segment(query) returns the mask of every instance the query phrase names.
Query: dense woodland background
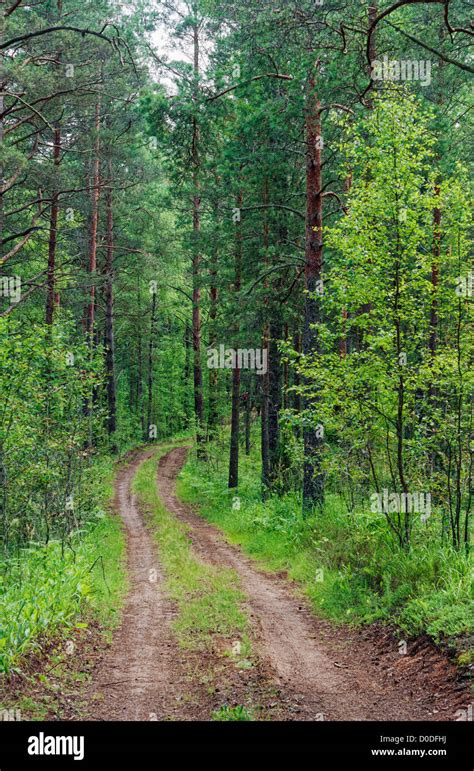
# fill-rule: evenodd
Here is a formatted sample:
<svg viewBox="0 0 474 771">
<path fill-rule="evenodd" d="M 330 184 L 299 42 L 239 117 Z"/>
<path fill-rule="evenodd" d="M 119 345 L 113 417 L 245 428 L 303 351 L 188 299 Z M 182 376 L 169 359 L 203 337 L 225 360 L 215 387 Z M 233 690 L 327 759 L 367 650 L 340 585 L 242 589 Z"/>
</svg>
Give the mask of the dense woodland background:
<svg viewBox="0 0 474 771">
<path fill-rule="evenodd" d="M 198 488 L 238 521 L 248 489 L 254 509 L 245 509 L 248 531 L 280 533 L 292 553 L 317 552 L 335 581 L 314 588 L 334 594 L 333 613 L 371 620 L 402 610 L 407 629 L 435 634 L 465 634 L 472 620 L 469 517 L 472 506 L 472 115 L 473 31 L 468 1 L 282 0 L 117 3 L 103 0 L 1 0 L 0 140 L 2 250 L 0 260 L 0 534 L 4 601 L 17 626 L 5 623 L 0 648 L 7 669 L 10 655 L 28 645 L 36 626 L 51 624 L 54 603 L 44 597 L 45 616 L 22 614 L 23 588 L 54 550 L 51 585 L 66 596 L 57 576 L 69 555 L 100 520 L 103 473 L 112 458 L 139 444 L 179 435 L 195 436 L 197 454 L 188 471 Z M 208 349 L 262 349 L 268 356 L 268 371 L 208 368 Z M 420 62 L 431 77 L 408 81 L 371 78 L 371 64 L 382 60 Z M 423 515 L 393 502 L 376 512 L 372 501 L 388 495 L 430 495 L 431 509 Z M 40 607 L 37 588 L 24 601 Z"/>
</svg>

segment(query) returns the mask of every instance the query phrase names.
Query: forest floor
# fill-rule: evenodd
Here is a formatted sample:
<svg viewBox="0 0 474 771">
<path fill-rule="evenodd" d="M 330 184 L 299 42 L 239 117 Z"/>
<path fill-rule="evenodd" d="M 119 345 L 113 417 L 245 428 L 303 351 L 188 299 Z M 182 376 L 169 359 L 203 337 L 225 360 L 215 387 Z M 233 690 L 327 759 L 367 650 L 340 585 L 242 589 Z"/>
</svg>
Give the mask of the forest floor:
<svg viewBox="0 0 474 771">
<path fill-rule="evenodd" d="M 469 699 L 466 685 L 460 680 L 456 667 L 424 637 L 410 644 L 407 655 L 400 655 L 397 640 L 388 629 L 375 625 L 358 629 L 340 626 L 315 616 L 293 582 L 286 575 L 267 572 L 224 538 L 219 531 L 176 497 L 176 479 L 186 459 L 188 448 L 178 445 L 160 456 L 156 447 L 138 451 L 117 473 L 114 508 L 123 520 L 126 537 L 129 584 L 122 620 L 108 647 L 93 626 L 76 644 L 76 654 L 69 680 L 63 670 L 55 686 L 56 710 L 47 717 L 63 720 L 186 720 L 235 719 L 233 710 L 244 709 L 244 719 L 292 720 L 453 720 Z M 245 655 L 240 653 L 242 635 L 234 634 L 236 647 L 232 656 L 232 634 L 215 628 L 206 647 L 183 645 L 176 632 L 180 608 L 170 592 L 156 525 L 132 486 L 136 473 L 146 462 L 152 463 L 159 499 L 171 521 L 183 530 L 189 555 L 185 559 L 205 570 L 220 571 L 236 585 L 241 609 L 245 617 L 252 651 Z M 226 613 L 232 601 L 228 591 L 217 595 L 220 613 Z M 218 580 L 218 574 L 205 574 L 204 588 Z M 45 682 L 41 677 L 31 695 L 33 700 Z"/>
</svg>

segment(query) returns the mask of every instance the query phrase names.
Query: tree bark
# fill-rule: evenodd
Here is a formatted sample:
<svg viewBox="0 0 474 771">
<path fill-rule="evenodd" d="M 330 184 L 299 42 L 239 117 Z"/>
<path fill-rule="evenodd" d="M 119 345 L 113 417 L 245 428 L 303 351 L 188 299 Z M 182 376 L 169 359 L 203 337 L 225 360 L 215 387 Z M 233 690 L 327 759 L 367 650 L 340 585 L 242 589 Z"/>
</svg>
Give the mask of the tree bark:
<svg viewBox="0 0 474 771">
<path fill-rule="evenodd" d="M 261 377 L 261 447 L 262 469 L 262 500 L 266 499 L 271 484 L 270 471 L 269 436 L 269 401 L 270 395 L 269 372 L 268 367 L 267 370 Z M 263 193 L 264 214 L 263 231 L 263 236 L 265 255 L 264 266 L 268 266 L 269 230 L 267 208 L 269 196 L 268 185 L 268 178 L 265 178 Z M 268 363 L 269 357 L 269 340 L 270 334 L 268 320 L 267 321 L 269 299 L 266 293 L 263 300 L 264 310 L 264 320 L 262 338 L 262 347 L 264 358 Z M 265 278 L 264 285 L 265 289 L 268 289 L 268 282 Z"/>
<path fill-rule="evenodd" d="M 245 395 L 245 454 L 249 457 L 251 450 L 251 422 L 252 400 L 252 383 L 249 377 L 249 386 L 248 390 Z"/>
<path fill-rule="evenodd" d="M 100 181 L 100 121 L 101 103 L 99 98 L 95 106 L 95 119 L 94 123 L 95 133 L 95 138 L 93 154 L 91 208 L 90 240 L 89 245 L 89 262 L 88 267 L 91 283 L 89 293 L 89 302 L 86 321 L 86 331 L 88 336 L 89 344 L 93 346 L 94 335 L 95 313 L 95 276 L 97 268 L 97 237 L 99 213 Z"/>
<path fill-rule="evenodd" d="M 293 408 L 296 414 L 300 415 L 302 411 L 302 401 L 301 394 L 299 390 L 301 383 L 301 379 L 300 374 L 297 368 L 295 368 L 294 373 L 294 378 L 293 382 L 297 389 L 294 393 L 293 398 Z M 302 335 L 298 330 L 293 337 L 293 347 L 297 354 L 301 354 L 302 350 Z M 299 434 L 299 428 L 298 431 Z"/>
<path fill-rule="evenodd" d="M 229 462 L 229 477 L 228 486 L 230 489 L 238 487 L 239 477 L 239 443 L 240 421 L 240 393 L 241 371 L 236 360 L 232 373 L 232 402 L 231 425 L 230 453 Z M 241 284 L 242 240 L 241 223 L 236 223 L 235 262 L 235 292 L 236 306 L 237 308 Z M 242 209 L 242 195 L 240 192 L 237 201 L 237 205 L 240 210 Z M 234 328 L 234 334 L 237 336 L 239 329 L 237 323 Z"/>
<path fill-rule="evenodd" d="M 218 259 L 217 230 L 214 234 L 214 241 L 212 249 L 210 272 L 210 281 L 209 300 L 210 304 L 209 313 L 209 325 L 210 329 L 209 344 L 210 349 L 217 347 L 217 334 L 216 327 L 218 296 L 217 281 Z M 218 372 L 217 368 L 209 368 L 209 404 L 207 433 L 210 440 L 214 438 L 216 434 L 218 422 Z M 215 222 L 218 223 L 218 206 L 214 205 L 214 212 Z"/>
<path fill-rule="evenodd" d="M 105 273 L 105 356 L 107 387 L 108 413 L 108 433 L 112 438 L 116 431 L 116 393 L 115 360 L 114 319 L 114 294 L 113 290 L 114 274 L 114 234 L 113 211 L 113 199 L 112 188 L 113 172 L 112 159 L 108 160 L 108 168 L 109 185 L 106 192 L 106 213 L 107 227 Z"/>
<path fill-rule="evenodd" d="M 148 388 L 147 429 L 147 439 L 151 438 L 150 435 L 150 430 L 152 425 L 153 413 L 153 388 L 154 384 L 153 367 L 153 355 L 155 346 L 156 322 L 156 293 L 154 290 L 152 296 L 150 330 L 150 335 L 148 353 Z"/>
<path fill-rule="evenodd" d="M 368 69 L 369 69 L 369 77 L 371 77 L 371 67 L 372 63 L 376 60 L 377 56 L 376 50 L 375 29 L 371 36 L 369 51 L 369 56 L 371 64 Z M 369 29 L 377 17 L 377 6 L 374 0 L 369 0 L 368 11 L 367 15 L 368 17 L 368 27 Z M 369 109 L 373 109 L 373 101 L 370 96 L 366 101 L 366 104 Z"/>
<path fill-rule="evenodd" d="M 280 371 L 281 369 L 281 358 L 278 348 L 277 341 L 281 336 L 281 326 L 277 323 L 273 322 L 270 326 L 269 357 L 269 375 L 268 379 L 269 391 L 268 418 L 269 465 L 270 481 L 272 487 L 278 476 L 280 461 L 279 414 L 281 403 L 281 393 L 280 395 L 281 381 Z"/>
<path fill-rule="evenodd" d="M 50 218 L 48 253 L 47 284 L 46 314 L 45 318 L 46 324 L 52 325 L 54 317 L 54 310 L 56 302 L 55 290 L 56 280 L 56 260 L 57 238 L 59 206 L 58 173 L 61 157 L 61 128 L 58 121 L 55 126 L 54 135 L 53 158 L 54 169 L 53 170 L 53 187 Z"/>
<path fill-rule="evenodd" d="M 191 331 L 188 325 L 185 323 L 184 334 L 184 340 L 185 356 L 183 377 L 184 379 L 185 409 L 184 408 L 185 418 L 185 427 L 187 430 L 190 426 L 192 421 L 192 406 L 186 396 L 188 393 L 188 387 L 190 386 L 191 364 Z M 189 392 L 191 393 L 191 388 Z"/>
<path fill-rule="evenodd" d="M 193 182 L 193 237 L 194 241 L 192 265 L 193 293 L 192 328 L 193 332 L 194 372 L 194 402 L 196 426 L 197 454 L 201 457 L 205 456 L 204 446 L 205 438 L 203 420 L 203 383 L 201 357 L 201 317 L 200 306 L 201 302 L 200 275 L 201 260 L 200 247 L 201 214 L 200 179 L 201 164 L 199 147 L 200 141 L 200 130 L 196 114 L 192 122 L 193 126 L 192 147 Z M 195 22 L 193 30 L 193 68 L 195 83 L 195 109 L 197 109 L 200 64 L 199 60 L 200 54 L 198 26 Z"/>
<path fill-rule="evenodd" d="M 321 132 L 320 105 L 316 90 L 315 76 L 312 72 L 308 79 L 306 103 L 306 137 L 307 147 L 306 184 L 306 236 L 305 259 L 305 302 L 303 344 L 303 353 L 307 358 L 317 351 L 318 344 L 317 333 L 314 326 L 319 321 L 320 315 L 319 303 L 316 292 L 321 277 L 323 253 L 322 222 L 322 193 L 321 144 L 320 140 Z M 322 440 L 318 432 L 314 412 L 315 400 L 306 395 L 304 399 L 304 407 L 306 414 L 303 431 L 304 451 L 303 492 L 303 514 L 309 513 L 314 506 L 322 504 L 324 499 L 324 481 L 321 466 Z"/>
<path fill-rule="evenodd" d="M 233 368 L 232 379 L 232 402 L 231 425 L 230 453 L 229 464 L 229 476 L 228 485 L 229 489 L 237 488 L 239 480 L 239 440 L 240 418 L 240 391 L 241 369 L 237 366 Z"/>
</svg>

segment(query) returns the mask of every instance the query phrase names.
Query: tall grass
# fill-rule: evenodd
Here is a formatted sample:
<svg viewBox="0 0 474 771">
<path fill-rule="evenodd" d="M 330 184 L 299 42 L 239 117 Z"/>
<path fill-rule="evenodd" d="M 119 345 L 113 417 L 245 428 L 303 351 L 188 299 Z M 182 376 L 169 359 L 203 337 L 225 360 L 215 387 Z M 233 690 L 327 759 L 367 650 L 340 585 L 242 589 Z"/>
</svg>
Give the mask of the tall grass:
<svg viewBox="0 0 474 771">
<path fill-rule="evenodd" d="M 126 584 L 124 561 L 124 538 L 119 520 L 105 512 L 101 505 L 111 496 L 113 469 L 111 461 L 98 463 L 91 489 L 95 490 L 97 501 L 93 514 L 85 527 L 71 536 L 65 544 L 53 539 L 47 545 L 33 544 L 0 561 L 0 673 L 9 673 L 17 668 L 22 657 L 27 653 L 38 651 L 52 636 L 67 635 L 71 629 L 85 627 L 92 612 L 105 627 L 113 627 L 117 618 Z"/>
</svg>

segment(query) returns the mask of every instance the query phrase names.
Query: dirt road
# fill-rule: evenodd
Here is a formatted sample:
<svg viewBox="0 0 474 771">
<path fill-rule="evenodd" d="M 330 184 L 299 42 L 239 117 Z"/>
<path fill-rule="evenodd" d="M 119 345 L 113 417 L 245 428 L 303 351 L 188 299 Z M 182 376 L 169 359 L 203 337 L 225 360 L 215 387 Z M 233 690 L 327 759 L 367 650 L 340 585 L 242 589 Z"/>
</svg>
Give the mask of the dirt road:
<svg viewBox="0 0 474 771">
<path fill-rule="evenodd" d="M 335 626 L 314 616 L 288 579 L 263 572 L 237 548 L 227 543 L 217 530 L 176 498 L 175 479 L 185 461 L 187 449 L 180 446 L 167 453 L 159 462 L 157 476 L 159 494 L 169 511 L 186 524 L 195 554 L 206 562 L 233 568 L 239 575 L 252 625 L 258 660 L 257 673 L 260 680 L 272 688 L 276 718 L 295 720 L 451 720 L 464 700 L 463 688 L 456 682 L 454 667 L 429 644 L 424 643 L 401 657 L 395 640 L 377 630 L 355 631 Z M 121 627 L 117 632 L 110 650 L 99 664 L 90 691 L 89 706 L 93 718 L 106 720 L 207 719 L 216 696 L 205 696 L 198 682 L 191 683 L 185 653 L 177 648 L 170 626 L 174 611 L 162 588 L 163 578 L 156 545 L 131 492 L 131 482 L 139 464 L 150 457 L 154 451 L 148 449 L 120 473 L 117 482 L 116 507 L 125 524 L 128 543 L 128 565 L 131 587 Z M 193 662 L 194 672 L 200 663 Z"/>
<path fill-rule="evenodd" d="M 153 455 L 153 451 L 147 451 L 140 455 L 129 465 L 119 472 L 116 483 L 115 506 L 124 523 L 127 540 L 127 561 L 130 589 L 121 625 L 114 637 L 112 647 L 99 665 L 88 698 L 91 717 L 98 720 L 159 720 L 173 715 L 185 675 L 179 666 L 179 658 L 170 629 L 170 620 L 174 612 L 162 590 L 163 576 L 157 557 L 156 546 L 137 506 L 137 501 L 131 490 L 132 481 L 139 465 Z"/>
</svg>

